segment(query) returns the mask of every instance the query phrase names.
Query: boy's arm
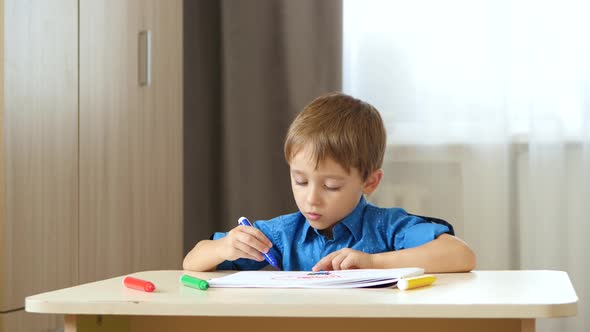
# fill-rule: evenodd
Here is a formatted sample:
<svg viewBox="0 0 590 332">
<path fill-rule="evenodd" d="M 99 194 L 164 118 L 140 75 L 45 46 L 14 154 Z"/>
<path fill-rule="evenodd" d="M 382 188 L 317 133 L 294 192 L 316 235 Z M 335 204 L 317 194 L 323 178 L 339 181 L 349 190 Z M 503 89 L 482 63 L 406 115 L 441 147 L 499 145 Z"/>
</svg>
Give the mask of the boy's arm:
<svg viewBox="0 0 590 332">
<path fill-rule="evenodd" d="M 424 268 L 426 273 L 465 272 L 471 271 L 476 266 L 476 257 L 474 253 L 465 242 L 454 236 L 447 234 L 443 234 L 434 240 L 417 247 L 395 251 L 371 255 L 374 268 L 420 267 Z"/>
<path fill-rule="evenodd" d="M 221 240 L 203 240 L 197 243 L 195 247 L 185 256 L 183 263 L 183 269 L 193 271 L 214 271 L 218 265 L 225 260 L 219 255 L 220 251 L 219 249 Z"/>
<path fill-rule="evenodd" d="M 465 272 L 472 270 L 475 266 L 476 260 L 474 252 L 469 248 L 467 244 L 458 238 L 448 234 L 443 234 L 434 240 L 417 247 L 376 254 L 370 254 L 347 248 L 332 253 L 323 258 L 313 267 L 313 271 L 326 270 L 354 269 L 358 268 L 369 269 L 377 269 L 411 267 L 420 267 L 424 268 L 426 273 Z"/>
<path fill-rule="evenodd" d="M 265 253 L 269 251 L 272 244 L 260 230 L 254 227 L 246 226 L 237 226 L 229 232 L 225 237 L 215 240 L 202 240 L 188 253 L 183 262 L 183 269 L 194 271 L 212 271 L 221 263 L 225 261 L 234 261 L 241 258 L 251 259 L 259 262 L 265 260 L 261 253 Z"/>
</svg>

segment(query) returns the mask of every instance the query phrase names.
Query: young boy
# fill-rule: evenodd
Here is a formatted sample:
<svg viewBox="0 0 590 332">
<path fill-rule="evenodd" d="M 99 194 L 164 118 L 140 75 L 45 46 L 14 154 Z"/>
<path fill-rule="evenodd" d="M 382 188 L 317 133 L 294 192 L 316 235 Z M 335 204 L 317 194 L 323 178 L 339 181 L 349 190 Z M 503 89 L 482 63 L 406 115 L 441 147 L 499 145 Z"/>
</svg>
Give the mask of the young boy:
<svg viewBox="0 0 590 332">
<path fill-rule="evenodd" d="M 410 215 L 400 208 L 380 208 L 366 202 L 364 196 L 375 191 L 383 176 L 382 165 L 386 142 L 385 128 L 378 111 L 367 103 L 341 93 L 334 93 L 317 98 L 299 114 L 289 128 L 284 148 L 285 157 L 290 166 L 291 186 L 299 212 L 255 223 L 253 227 L 239 225 L 227 233 L 215 233 L 210 240 L 200 241 L 184 259 L 183 266 L 185 270 L 204 271 L 220 269 L 257 270 L 269 265 L 261 253 L 271 253 L 283 270 L 315 271 L 364 268 L 370 269 L 406 267 L 422 267 L 427 272 L 450 272 L 469 271 L 475 267 L 475 255 L 464 242 L 453 236 L 452 226 L 441 220 Z"/>
</svg>

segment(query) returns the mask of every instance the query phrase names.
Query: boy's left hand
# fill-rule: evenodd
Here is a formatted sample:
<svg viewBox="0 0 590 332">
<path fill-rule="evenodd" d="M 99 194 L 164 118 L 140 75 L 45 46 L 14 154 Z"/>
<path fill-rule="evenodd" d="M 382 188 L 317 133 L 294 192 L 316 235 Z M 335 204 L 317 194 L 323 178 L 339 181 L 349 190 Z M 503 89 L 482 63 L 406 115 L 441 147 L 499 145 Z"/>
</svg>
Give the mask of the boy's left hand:
<svg viewBox="0 0 590 332">
<path fill-rule="evenodd" d="M 321 259 L 312 269 L 313 272 L 320 271 L 355 269 L 369 269 L 373 267 L 372 255 L 359 251 L 348 248 L 344 248 L 328 255 Z"/>
</svg>

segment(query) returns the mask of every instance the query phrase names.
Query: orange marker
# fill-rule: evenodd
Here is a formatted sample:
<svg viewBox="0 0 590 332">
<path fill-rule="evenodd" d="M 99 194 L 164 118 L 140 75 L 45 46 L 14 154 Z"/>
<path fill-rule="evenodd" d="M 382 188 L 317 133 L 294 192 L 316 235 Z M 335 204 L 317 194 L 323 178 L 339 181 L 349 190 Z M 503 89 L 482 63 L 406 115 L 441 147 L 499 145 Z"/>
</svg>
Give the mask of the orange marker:
<svg viewBox="0 0 590 332">
<path fill-rule="evenodd" d="M 431 285 L 436 279 L 437 278 L 433 275 L 422 275 L 422 276 L 406 278 L 402 278 L 398 281 L 397 286 L 399 289 L 404 290 L 416 288 Z"/>
<path fill-rule="evenodd" d="M 153 292 L 155 289 L 155 285 L 151 282 L 127 276 L 123 279 L 123 283 L 126 287 L 147 292 Z"/>
</svg>

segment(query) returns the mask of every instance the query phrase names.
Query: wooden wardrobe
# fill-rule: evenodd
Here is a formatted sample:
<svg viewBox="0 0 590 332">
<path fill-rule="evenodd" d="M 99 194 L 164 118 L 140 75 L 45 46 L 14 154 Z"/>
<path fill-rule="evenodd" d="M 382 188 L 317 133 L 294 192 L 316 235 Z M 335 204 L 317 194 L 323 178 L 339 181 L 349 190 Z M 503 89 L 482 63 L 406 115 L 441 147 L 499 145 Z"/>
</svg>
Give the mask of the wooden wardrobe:
<svg viewBox="0 0 590 332">
<path fill-rule="evenodd" d="M 58 316 L 35 315 L 23 312 L 24 298 L 29 295 L 143 270 L 181 269 L 183 216 L 182 151 L 183 134 L 182 39 L 182 0 L 0 0 L 0 232 L 0 331 L 51 331 L 60 329 L 62 318 Z"/>
</svg>

